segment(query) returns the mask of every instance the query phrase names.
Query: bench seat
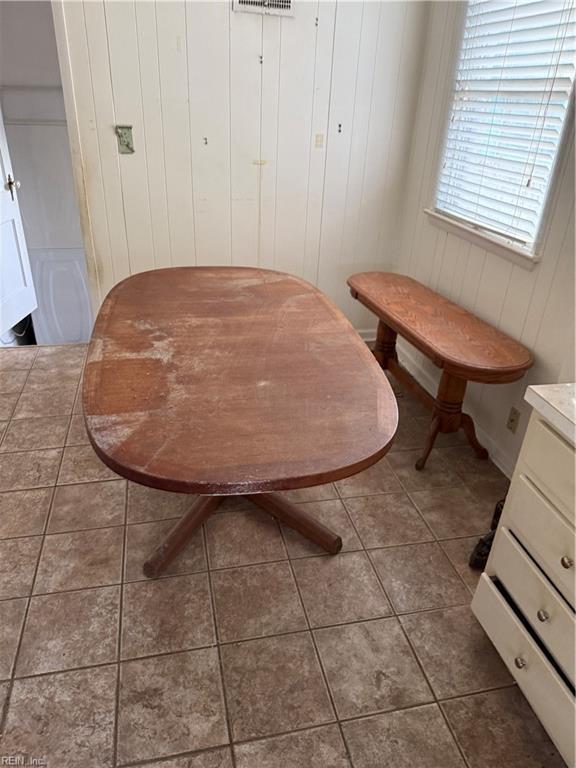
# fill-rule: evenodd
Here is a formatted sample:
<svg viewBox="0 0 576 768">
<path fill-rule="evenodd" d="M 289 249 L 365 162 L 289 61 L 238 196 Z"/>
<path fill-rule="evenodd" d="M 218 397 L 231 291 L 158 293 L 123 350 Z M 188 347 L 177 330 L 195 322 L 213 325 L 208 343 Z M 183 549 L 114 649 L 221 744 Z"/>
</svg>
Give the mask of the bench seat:
<svg viewBox="0 0 576 768">
<path fill-rule="evenodd" d="M 438 432 L 454 432 L 462 427 L 479 458 L 487 458 L 487 452 L 478 442 L 471 417 L 461 411 L 467 382 L 506 383 L 520 379 L 533 364 L 533 357 L 526 347 L 471 313 L 408 276 L 382 272 L 366 272 L 353 275 L 347 281 L 353 297 L 373 312 L 379 319 L 375 354 L 382 367 L 389 370 L 418 394 L 423 401 L 432 407 L 433 414 L 429 438 L 422 457 L 417 461 L 416 468 L 423 469 Z M 437 395 L 434 399 L 399 365 L 395 348 L 397 335 L 403 337 L 443 371 Z"/>
</svg>

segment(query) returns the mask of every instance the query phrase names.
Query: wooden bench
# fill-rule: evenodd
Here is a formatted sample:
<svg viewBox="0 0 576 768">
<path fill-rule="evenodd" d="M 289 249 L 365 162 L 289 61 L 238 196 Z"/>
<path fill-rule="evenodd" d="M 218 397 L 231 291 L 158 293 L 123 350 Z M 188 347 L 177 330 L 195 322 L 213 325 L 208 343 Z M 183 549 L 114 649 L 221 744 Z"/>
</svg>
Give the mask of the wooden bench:
<svg viewBox="0 0 576 768">
<path fill-rule="evenodd" d="M 418 396 L 433 412 L 429 435 L 422 455 L 416 463 L 416 469 L 423 470 L 438 433 L 454 432 L 462 428 L 478 457 L 487 458 L 489 452 L 477 441 L 473 419 L 461 410 L 468 381 L 487 383 L 507 383 L 520 379 L 533 362 L 531 352 L 519 343 L 469 312 L 409 277 L 392 273 L 368 272 L 353 275 L 347 280 L 352 296 L 379 317 L 375 355 L 383 369 L 387 369 Z M 398 333 L 443 371 L 436 398 L 432 398 L 398 362 L 396 351 L 396 341 Z"/>
</svg>

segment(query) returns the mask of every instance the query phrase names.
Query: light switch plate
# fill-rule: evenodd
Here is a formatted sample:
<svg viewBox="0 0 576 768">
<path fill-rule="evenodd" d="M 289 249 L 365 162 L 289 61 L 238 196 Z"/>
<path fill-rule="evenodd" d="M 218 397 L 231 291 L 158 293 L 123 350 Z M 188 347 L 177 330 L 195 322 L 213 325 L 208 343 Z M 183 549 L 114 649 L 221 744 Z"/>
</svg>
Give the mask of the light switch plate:
<svg viewBox="0 0 576 768">
<path fill-rule="evenodd" d="M 118 149 L 120 154 L 130 154 L 135 153 L 132 132 L 132 126 L 126 125 L 115 125 L 115 131 L 118 142 Z"/>
</svg>

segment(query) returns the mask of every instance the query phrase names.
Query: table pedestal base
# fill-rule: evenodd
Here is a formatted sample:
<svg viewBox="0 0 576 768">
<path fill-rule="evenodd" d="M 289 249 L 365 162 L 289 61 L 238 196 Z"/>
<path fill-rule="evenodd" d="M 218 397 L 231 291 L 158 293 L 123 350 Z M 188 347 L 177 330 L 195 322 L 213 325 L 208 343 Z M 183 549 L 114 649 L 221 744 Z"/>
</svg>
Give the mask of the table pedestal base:
<svg viewBox="0 0 576 768">
<path fill-rule="evenodd" d="M 148 578 L 159 577 L 183 548 L 195 532 L 228 496 L 201 496 L 193 504 L 191 508 L 171 530 L 165 539 L 144 564 L 143 571 Z M 244 496 L 260 508 L 286 525 L 294 529 L 329 553 L 334 555 L 342 549 L 342 539 L 302 509 L 302 505 L 293 504 L 277 493 L 263 493 Z"/>
</svg>

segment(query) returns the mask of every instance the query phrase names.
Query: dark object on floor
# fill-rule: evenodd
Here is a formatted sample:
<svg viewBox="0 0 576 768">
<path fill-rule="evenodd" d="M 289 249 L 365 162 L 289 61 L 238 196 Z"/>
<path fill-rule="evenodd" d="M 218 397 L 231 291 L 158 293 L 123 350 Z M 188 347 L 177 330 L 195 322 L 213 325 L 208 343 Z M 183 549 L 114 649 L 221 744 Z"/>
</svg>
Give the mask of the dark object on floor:
<svg viewBox="0 0 576 768">
<path fill-rule="evenodd" d="M 392 273 L 368 272 L 353 275 L 347 281 L 353 297 L 377 315 L 379 319 L 375 356 L 383 369 L 388 369 L 403 384 L 413 391 L 433 412 L 428 438 L 422 455 L 415 464 L 417 470 L 422 470 L 431 451 L 438 433 L 452 433 L 462 428 L 470 444 L 479 458 L 488 459 L 488 452 L 477 440 L 473 419 L 461 410 L 468 381 L 487 383 L 506 383 L 518 380 L 533 363 L 532 355 L 524 346 L 474 315 L 409 277 Z M 436 398 L 432 398 L 414 378 L 399 364 L 396 352 L 396 339 L 398 334 L 430 359 L 443 372 Z"/>
<path fill-rule="evenodd" d="M 469 559 L 469 566 L 473 569 L 483 571 L 487 562 L 495 535 L 497 526 L 501 516 L 505 501 L 503 498 L 496 504 L 493 517 L 491 523 L 491 531 L 479 539 L 472 552 Z"/>
</svg>

